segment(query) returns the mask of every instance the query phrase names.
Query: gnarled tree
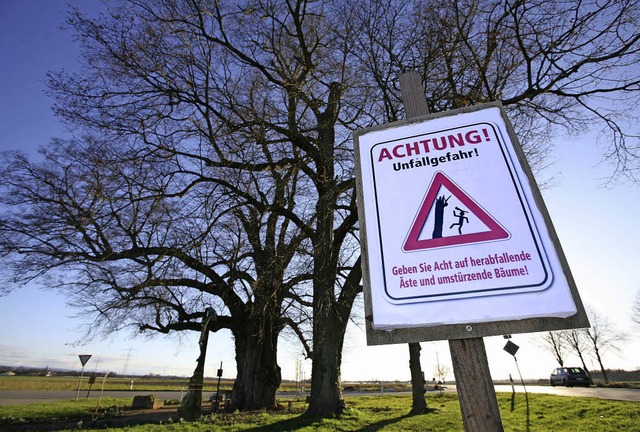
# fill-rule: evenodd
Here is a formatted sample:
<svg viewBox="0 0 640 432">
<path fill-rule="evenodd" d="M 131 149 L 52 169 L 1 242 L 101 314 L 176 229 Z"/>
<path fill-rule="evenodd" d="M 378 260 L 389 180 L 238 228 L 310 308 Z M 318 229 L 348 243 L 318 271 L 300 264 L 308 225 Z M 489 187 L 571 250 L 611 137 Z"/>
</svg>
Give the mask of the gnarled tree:
<svg viewBox="0 0 640 432">
<path fill-rule="evenodd" d="M 209 304 L 217 309 L 219 317 L 211 326 L 212 330 L 229 329 L 234 335 L 238 375 L 234 386 L 233 401 L 238 409 L 275 408 L 275 393 L 280 384 L 280 372 L 277 362 L 277 338 L 285 324 L 289 290 L 306 276 L 289 271 L 302 238 L 298 231 L 290 229 L 288 222 L 265 210 L 273 201 L 285 207 L 294 205 L 295 170 L 288 171 L 285 176 L 271 172 L 259 179 L 226 177 L 225 181 L 255 187 L 256 183 L 271 190 L 258 198 L 242 201 L 218 182 L 202 180 L 208 173 L 195 171 L 183 160 L 176 166 L 173 161 L 141 156 L 134 147 L 135 156 L 118 143 L 86 140 L 68 143 L 56 142 L 53 150 L 44 152 L 45 160 L 40 163 L 31 163 L 19 154 L 7 159 L 2 171 L 3 189 L 1 201 L 10 208 L 0 220 L 1 246 L 14 279 L 31 280 L 38 277 L 45 285 L 62 287 L 75 306 L 93 318 L 93 331 L 111 332 L 132 326 L 138 330 L 165 333 L 188 330 L 200 331 L 200 320 Z"/>
</svg>

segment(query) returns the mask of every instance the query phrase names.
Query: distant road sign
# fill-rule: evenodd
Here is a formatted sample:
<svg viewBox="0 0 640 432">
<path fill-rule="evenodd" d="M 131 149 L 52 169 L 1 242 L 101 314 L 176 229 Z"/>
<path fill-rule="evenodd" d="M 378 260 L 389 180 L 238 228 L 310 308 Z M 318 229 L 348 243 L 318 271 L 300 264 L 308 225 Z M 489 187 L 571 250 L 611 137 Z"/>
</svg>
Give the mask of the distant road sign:
<svg viewBox="0 0 640 432">
<path fill-rule="evenodd" d="M 85 365 L 91 357 L 93 355 L 88 355 L 84 354 L 86 355 L 79 355 L 79 358 L 81 362 L 82 366 L 86 366 Z"/>
<path fill-rule="evenodd" d="M 515 357 L 516 354 L 519 349 L 519 346 L 511 341 L 509 339 L 503 348 L 504 350 L 510 354 Z"/>
</svg>

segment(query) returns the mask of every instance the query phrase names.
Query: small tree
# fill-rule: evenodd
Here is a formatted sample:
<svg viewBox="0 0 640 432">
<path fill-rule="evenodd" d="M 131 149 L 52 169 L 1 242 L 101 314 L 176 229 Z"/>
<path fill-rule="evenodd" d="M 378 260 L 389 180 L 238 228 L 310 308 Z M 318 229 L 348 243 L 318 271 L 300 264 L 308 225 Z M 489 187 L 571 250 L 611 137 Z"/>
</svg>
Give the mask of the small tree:
<svg viewBox="0 0 640 432">
<path fill-rule="evenodd" d="M 434 369 L 434 373 L 437 378 L 437 382 L 440 383 L 444 383 L 445 381 L 446 376 L 450 374 L 451 372 L 451 367 L 447 365 L 439 363 L 438 363 Z"/>
<path fill-rule="evenodd" d="M 564 360 L 567 350 L 567 342 L 562 331 L 549 331 L 540 336 L 539 341 L 539 345 L 545 350 L 552 354 L 560 367 L 564 366 Z"/>
<path fill-rule="evenodd" d="M 636 294 L 636 295 L 633 302 L 632 309 L 632 313 L 631 317 L 634 322 L 639 326 L 640 326 L 640 289 Z"/>
<path fill-rule="evenodd" d="M 614 325 L 609 321 L 607 317 L 601 314 L 592 308 L 588 308 L 587 312 L 591 323 L 591 328 L 585 331 L 586 336 L 591 343 L 592 352 L 600 367 L 605 384 L 609 382 L 607 372 L 603 363 L 603 356 L 609 351 L 620 352 L 620 344 L 628 338 L 627 334 L 616 329 Z"/>
<path fill-rule="evenodd" d="M 573 351 L 580 359 L 584 370 L 589 374 L 589 370 L 586 364 L 585 357 L 589 351 L 589 343 L 586 332 L 586 329 L 570 329 L 572 330 L 563 331 L 562 334 L 563 339 L 566 341 L 571 351 Z"/>
</svg>

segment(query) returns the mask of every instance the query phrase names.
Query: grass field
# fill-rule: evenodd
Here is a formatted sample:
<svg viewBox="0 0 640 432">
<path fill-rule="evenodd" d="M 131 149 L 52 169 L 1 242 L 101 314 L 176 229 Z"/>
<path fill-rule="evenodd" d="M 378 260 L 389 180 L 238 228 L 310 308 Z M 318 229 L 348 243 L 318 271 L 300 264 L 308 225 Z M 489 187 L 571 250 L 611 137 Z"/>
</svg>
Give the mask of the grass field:
<svg viewBox="0 0 640 432">
<path fill-rule="evenodd" d="M 84 399 L 43 403 L 37 403 L 4 407 L 0 407 L 0 430 L 3 430 L 2 425 L 14 424 L 35 423 L 90 420 L 93 418 L 118 415 L 131 406 L 132 399 L 102 398 L 100 402 L 100 408 L 96 414 L 97 399 Z"/>
<path fill-rule="evenodd" d="M 105 383 L 104 390 L 111 391 L 123 390 L 148 391 L 180 391 L 188 388 L 188 378 L 142 377 L 108 377 Z M 79 377 L 67 376 L 55 376 L 51 377 L 35 376 L 0 376 L 0 390 L 74 390 L 78 388 Z M 343 390 L 348 391 L 366 391 L 379 392 L 383 386 L 385 391 L 411 391 L 411 383 L 396 381 L 395 382 L 373 383 L 343 383 Z M 610 383 L 609 387 L 640 388 L 640 382 L 634 381 Z M 203 390 L 207 392 L 217 391 L 217 378 L 206 378 Z M 297 383 L 290 381 L 283 381 L 279 389 L 280 392 L 295 392 Z M 222 378 L 220 385 L 220 390 L 232 390 L 233 380 Z M 99 390 L 102 385 L 102 376 L 98 376 L 92 387 L 93 390 Z M 89 377 L 84 375 L 81 389 L 86 391 L 89 387 Z M 527 383 L 534 385 L 548 385 L 548 380 L 540 380 Z M 495 384 L 509 384 L 505 380 Z M 604 385 L 597 381 L 596 385 Z"/>
<path fill-rule="evenodd" d="M 132 378 L 108 377 L 105 383 L 104 390 L 128 390 L 132 389 L 138 391 L 178 391 L 188 388 L 188 378 L 137 377 Z M 0 390 L 77 390 L 80 377 L 61 377 L 23 376 L 0 376 Z M 373 391 L 380 391 L 380 384 L 364 383 L 349 384 L 344 385 L 344 390 Z M 383 384 L 386 390 L 407 391 L 411 389 L 410 384 L 405 382 L 388 382 Z M 203 391 L 210 392 L 217 390 L 217 378 L 209 378 L 205 380 Z M 279 389 L 282 392 L 294 392 L 296 388 L 296 382 L 283 381 Z M 234 381 L 227 379 L 222 379 L 220 383 L 220 390 L 231 390 Z M 92 388 L 99 390 L 102 386 L 102 377 L 98 376 Z M 89 378 L 85 375 L 81 386 L 81 390 L 87 390 L 89 386 Z"/>
<path fill-rule="evenodd" d="M 2 376 L 0 379 L 0 390 L 77 390 L 80 377 L 51 377 L 29 376 Z M 188 378 L 165 379 L 141 377 L 129 378 L 114 378 L 108 377 L 105 383 L 104 390 L 130 390 L 133 386 L 133 390 L 140 391 L 179 391 L 188 387 Z M 215 391 L 217 387 L 217 380 L 210 379 L 205 381 L 204 391 Z M 230 390 L 233 384 L 231 380 L 221 380 L 220 386 L 221 390 Z M 85 390 L 89 388 L 89 377 L 84 375 L 82 383 L 81 389 Z M 98 376 L 92 388 L 99 390 L 102 386 L 102 377 Z"/>
<path fill-rule="evenodd" d="M 369 396 L 347 397 L 347 408 L 343 417 L 312 422 L 300 415 L 305 409 L 304 402 L 295 402 L 292 411 L 242 413 L 210 415 L 195 423 L 188 423 L 172 420 L 160 425 L 143 425 L 126 427 L 127 432 L 191 431 L 198 432 L 213 431 L 305 431 L 463 431 L 457 395 L 453 394 L 429 395 L 428 400 L 430 412 L 422 415 L 408 416 L 412 397 L 405 395 Z M 538 394 L 529 394 L 530 410 L 528 427 L 524 395 L 518 394 L 512 412 L 510 394 L 497 394 L 505 431 L 572 432 L 640 431 L 640 405 L 636 402 L 629 402 L 566 397 Z M 0 431 L 14 424 L 68 420 L 89 422 L 95 415 L 96 400 L 85 400 L 7 407 L 0 407 Z M 102 419 L 121 416 L 131 403 L 130 399 L 104 399 L 97 416 Z M 99 430 L 118 431 L 126 430 L 119 428 L 107 428 L 103 425 Z"/>
</svg>

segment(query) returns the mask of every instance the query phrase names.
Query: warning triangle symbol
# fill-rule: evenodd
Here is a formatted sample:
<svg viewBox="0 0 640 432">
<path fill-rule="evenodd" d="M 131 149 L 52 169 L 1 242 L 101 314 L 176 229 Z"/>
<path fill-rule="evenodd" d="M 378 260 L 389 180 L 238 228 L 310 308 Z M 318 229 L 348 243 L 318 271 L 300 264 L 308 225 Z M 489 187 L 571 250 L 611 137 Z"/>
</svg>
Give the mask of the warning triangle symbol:
<svg viewBox="0 0 640 432">
<path fill-rule="evenodd" d="M 82 366 L 84 366 L 88 361 L 91 357 L 93 355 L 79 355 L 79 358 L 81 362 Z"/>
<path fill-rule="evenodd" d="M 511 236 L 500 224 L 442 172 L 437 172 L 434 177 L 424 200 L 403 245 L 403 251 L 412 251 L 444 247 L 506 239 Z M 436 206 L 442 206 L 445 199 L 441 194 L 440 199 L 440 204 L 437 204 L 438 194 L 442 187 L 449 191 L 468 211 L 460 212 L 455 216 L 469 214 L 473 215 L 489 229 L 480 232 L 464 233 L 443 237 L 441 232 L 443 223 L 441 214 L 440 219 L 440 231 L 434 228 L 431 238 L 421 238 L 421 232 L 426 231 L 431 232 L 432 227 L 426 227 L 427 220 L 434 209 L 437 214 Z M 459 219 L 461 225 L 463 219 Z"/>
</svg>

